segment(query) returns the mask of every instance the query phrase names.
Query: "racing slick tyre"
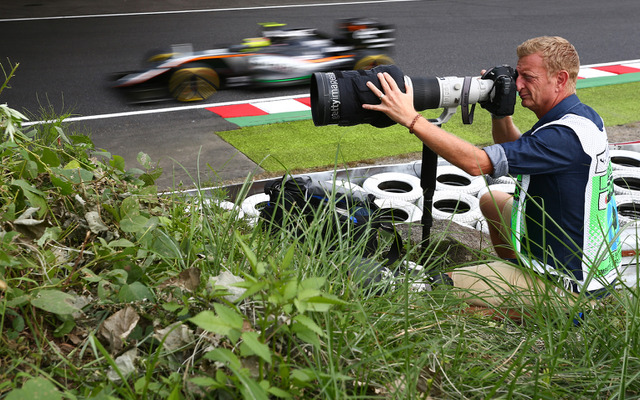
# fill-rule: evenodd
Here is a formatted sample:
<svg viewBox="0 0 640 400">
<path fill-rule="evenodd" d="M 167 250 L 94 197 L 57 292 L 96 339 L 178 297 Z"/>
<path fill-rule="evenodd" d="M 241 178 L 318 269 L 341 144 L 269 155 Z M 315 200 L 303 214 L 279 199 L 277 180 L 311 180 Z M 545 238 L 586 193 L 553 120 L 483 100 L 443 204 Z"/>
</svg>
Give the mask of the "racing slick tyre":
<svg viewBox="0 0 640 400">
<path fill-rule="evenodd" d="M 394 64 L 394 60 L 390 57 L 386 55 L 382 54 L 376 55 L 369 55 L 362 58 L 357 61 L 354 66 L 354 70 L 369 70 L 379 65 L 390 65 Z"/>
<path fill-rule="evenodd" d="M 417 223 L 421 221 L 422 217 L 422 212 L 416 205 L 402 200 L 382 199 L 375 199 L 375 204 L 381 209 L 383 217 L 386 221 L 386 217 L 391 217 L 393 224 L 408 223 Z"/>
<path fill-rule="evenodd" d="M 389 199 L 406 201 L 413 204 L 423 196 L 423 191 L 421 185 L 420 178 L 409 174 L 397 172 L 386 172 L 373 175 L 365 180 L 362 185 L 365 191 L 380 199 Z"/>
<path fill-rule="evenodd" d="M 475 197 L 465 193 L 453 191 L 434 191 L 432 215 L 434 219 L 445 220 L 450 220 L 456 223 L 475 229 L 478 222 L 483 218 L 479 206 L 479 200 Z"/>
<path fill-rule="evenodd" d="M 620 150 L 614 149 L 609 151 L 610 157 L 613 170 L 630 170 L 628 169 L 639 170 L 636 168 L 640 167 L 640 152 L 631 151 L 627 150 Z"/>
<path fill-rule="evenodd" d="M 618 214 L 619 223 L 621 226 L 627 223 L 634 221 L 640 221 L 640 196 L 636 195 L 618 195 L 615 197 Z"/>
<path fill-rule="evenodd" d="M 181 102 L 201 101 L 210 97 L 218 91 L 220 87 L 220 78 L 217 72 L 205 64 L 189 64 L 176 70 L 171 76 L 169 80 L 169 92 L 173 98 Z"/>
<path fill-rule="evenodd" d="M 448 190 L 464 192 L 475 196 L 482 189 L 486 187 L 486 184 L 482 176 L 473 176 L 467 173 L 460 168 L 452 165 L 442 165 L 437 167 L 436 178 L 436 190 Z"/>
<path fill-rule="evenodd" d="M 630 169 L 626 169 L 622 170 L 614 170 L 612 174 L 615 195 L 640 195 L 640 170 Z"/>
</svg>

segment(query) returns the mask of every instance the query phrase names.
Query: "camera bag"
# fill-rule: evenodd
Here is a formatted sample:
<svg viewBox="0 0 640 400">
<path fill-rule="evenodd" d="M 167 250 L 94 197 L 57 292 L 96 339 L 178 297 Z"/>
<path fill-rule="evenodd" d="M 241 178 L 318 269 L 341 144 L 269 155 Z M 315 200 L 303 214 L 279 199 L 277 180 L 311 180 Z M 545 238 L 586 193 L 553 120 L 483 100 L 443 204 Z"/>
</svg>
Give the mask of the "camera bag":
<svg viewBox="0 0 640 400">
<path fill-rule="evenodd" d="M 264 191 L 269 197 L 269 201 L 260 211 L 260 217 L 263 222 L 263 227 L 268 230 L 286 230 L 301 241 L 307 240 L 308 229 L 314 222 L 319 225 L 323 237 L 333 239 L 332 251 L 336 246 L 340 235 L 354 245 L 354 254 L 348 262 L 350 273 L 364 278 L 363 285 L 379 281 L 385 276 L 395 273 L 393 265 L 399 260 L 403 245 L 401 237 L 393 226 L 391 218 L 376 205 L 374 196 L 362 191 L 352 191 L 345 187 L 335 186 L 329 182 L 315 180 L 306 175 L 291 177 L 286 175 L 280 179 L 271 180 L 265 184 Z M 380 244 L 379 235 L 385 232 L 392 237 L 391 246 L 383 255 L 381 262 L 373 259 Z M 364 250 L 355 250 L 357 244 L 364 245 Z"/>
</svg>

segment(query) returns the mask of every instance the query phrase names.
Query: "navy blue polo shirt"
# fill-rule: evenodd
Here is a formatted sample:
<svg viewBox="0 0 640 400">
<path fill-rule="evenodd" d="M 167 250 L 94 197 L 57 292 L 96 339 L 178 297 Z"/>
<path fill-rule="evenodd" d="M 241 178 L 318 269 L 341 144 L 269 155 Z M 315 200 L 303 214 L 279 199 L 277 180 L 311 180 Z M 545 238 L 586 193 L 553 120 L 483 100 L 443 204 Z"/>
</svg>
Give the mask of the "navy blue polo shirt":
<svg viewBox="0 0 640 400">
<path fill-rule="evenodd" d="M 601 117 L 590 107 L 580 102 L 575 94 L 564 99 L 545 115 L 516 141 L 489 146 L 484 149 L 490 158 L 494 168 L 493 177 L 508 175 L 530 175 L 530 183 L 527 193 L 529 195 L 525 214 L 527 231 L 525 241 L 522 248 L 536 259 L 555 268 L 570 272 L 579 280 L 583 279 L 581 266 L 585 210 L 584 198 L 585 190 L 589 176 L 591 157 L 584 152 L 578 137 L 571 128 L 563 125 L 553 125 L 540 129 L 533 135 L 534 131 L 543 125 L 557 120 L 568 114 L 575 114 L 590 119 L 602 131 L 604 127 Z"/>
</svg>

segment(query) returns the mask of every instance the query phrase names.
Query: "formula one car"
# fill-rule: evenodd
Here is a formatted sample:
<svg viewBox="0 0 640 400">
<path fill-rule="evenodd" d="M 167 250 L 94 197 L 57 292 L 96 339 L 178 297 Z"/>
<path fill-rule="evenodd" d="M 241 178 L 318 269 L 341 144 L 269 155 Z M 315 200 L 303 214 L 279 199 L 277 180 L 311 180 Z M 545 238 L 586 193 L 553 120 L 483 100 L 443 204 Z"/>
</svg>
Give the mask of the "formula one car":
<svg viewBox="0 0 640 400">
<path fill-rule="evenodd" d="M 117 74 L 113 86 L 123 91 L 131 101 L 138 103 L 170 98 L 183 102 L 200 101 L 208 98 L 221 89 L 242 86 L 260 87 L 308 84 L 313 73 L 349 69 L 369 69 L 382 64 L 394 64 L 390 54 L 394 46 L 394 28 L 389 25 L 384 25 L 373 19 L 351 18 L 337 22 L 337 35 L 331 36 L 310 28 L 287 28 L 281 24 L 272 23 L 262 24 L 261 37 L 243 39 L 242 43 L 224 48 L 200 51 L 193 51 L 192 45 L 173 45 L 170 50 L 157 52 L 146 59 L 148 68 L 144 70 Z"/>
</svg>

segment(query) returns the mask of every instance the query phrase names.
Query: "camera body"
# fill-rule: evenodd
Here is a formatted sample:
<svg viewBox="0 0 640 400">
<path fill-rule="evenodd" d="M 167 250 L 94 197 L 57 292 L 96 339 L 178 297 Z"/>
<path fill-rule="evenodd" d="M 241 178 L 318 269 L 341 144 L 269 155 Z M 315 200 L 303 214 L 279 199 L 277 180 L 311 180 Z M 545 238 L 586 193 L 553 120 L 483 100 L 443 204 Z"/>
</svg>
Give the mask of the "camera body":
<svg viewBox="0 0 640 400">
<path fill-rule="evenodd" d="M 464 123 L 471 123 L 473 111 L 469 112 L 469 106 L 479 103 L 493 114 L 498 116 L 511 115 L 515 106 L 516 92 L 515 82 L 517 74 L 511 67 L 504 65 L 489 70 L 481 77 L 408 77 L 407 82 L 413 87 L 414 106 L 417 111 L 444 108 L 443 113 L 432 122 L 439 124 L 446 122 L 456 113 L 458 106 L 462 107 Z M 381 87 L 377 76 L 378 72 L 387 72 L 392 76 L 402 91 L 406 92 L 404 74 L 396 65 L 381 65 L 368 70 L 344 71 L 314 73 L 311 79 L 311 105 L 313 122 L 317 126 L 336 124 L 342 126 L 348 126 L 366 123 L 376 127 L 386 127 L 396 123 L 383 113 L 362 108 L 362 104 L 375 104 L 380 101 L 366 85 L 369 80 L 377 87 Z"/>
</svg>

